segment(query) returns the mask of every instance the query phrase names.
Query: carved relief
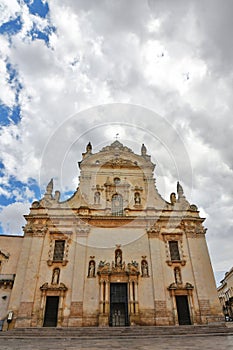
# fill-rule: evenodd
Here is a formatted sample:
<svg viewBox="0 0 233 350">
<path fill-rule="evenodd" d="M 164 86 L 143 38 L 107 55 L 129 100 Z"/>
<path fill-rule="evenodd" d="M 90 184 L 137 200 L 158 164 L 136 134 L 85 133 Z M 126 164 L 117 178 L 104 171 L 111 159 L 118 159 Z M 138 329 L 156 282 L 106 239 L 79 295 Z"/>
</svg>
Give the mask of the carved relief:
<svg viewBox="0 0 233 350">
<path fill-rule="evenodd" d="M 198 223 L 190 221 L 185 221 L 184 224 L 184 229 L 187 237 L 190 238 L 196 238 L 201 237 L 206 234 L 207 229 L 203 227 L 202 223 Z"/>
<path fill-rule="evenodd" d="M 193 290 L 194 288 L 194 287 L 191 283 L 187 282 L 186 283 L 185 285 L 181 284 L 178 284 L 173 282 L 173 283 L 170 284 L 168 288 L 168 290 Z"/>
<path fill-rule="evenodd" d="M 154 223 L 153 225 L 147 228 L 147 233 L 150 239 L 151 238 L 155 238 L 159 236 L 161 231 L 161 225 L 157 223 Z"/>
<path fill-rule="evenodd" d="M 59 285 L 48 285 L 50 284 L 46 282 L 46 283 L 43 284 L 40 288 L 41 291 L 61 291 L 59 292 L 63 291 L 64 292 L 68 290 L 68 289 L 64 283 L 60 283 Z"/>
<path fill-rule="evenodd" d="M 78 236 L 86 237 L 89 233 L 90 231 L 90 227 L 87 223 L 82 220 L 78 220 L 75 224 L 76 225 L 75 230 Z"/>
</svg>

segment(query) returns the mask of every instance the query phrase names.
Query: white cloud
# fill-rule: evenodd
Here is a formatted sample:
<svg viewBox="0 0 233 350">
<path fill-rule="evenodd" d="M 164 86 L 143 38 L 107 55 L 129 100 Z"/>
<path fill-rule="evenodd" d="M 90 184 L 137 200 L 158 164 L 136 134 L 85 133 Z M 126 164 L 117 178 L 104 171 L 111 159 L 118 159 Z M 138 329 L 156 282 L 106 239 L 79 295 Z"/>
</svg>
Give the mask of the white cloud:
<svg viewBox="0 0 233 350">
<path fill-rule="evenodd" d="M 17 0 L 2 0 L 0 4 L 0 25 L 16 18 L 18 13 L 20 10 L 20 6 Z"/>
<path fill-rule="evenodd" d="M 21 235 L 23 234 L 22 227 L 26 222 L 23 216 L 24 215 L 28 213 L 29 203 L 24 203 L 16 202 L 14 203 L 9 205 L 5 207 L 1 207 L 0 216 L 0 220 L 1 224 L 4 234 L 15 235 Z"/>
<path fill-rule="evenodd" d="M 223 4 L 216 0 L 207 0 L 199 2 L 193 0 L 167 1 L 160 0 L 136 1 L 110 1 L 99 3 L 90 1 L 54 0 L 49 2 L 50 14 L 44 19 L 31 15 L 25 5 L 20 6 L 13 1 L 5 2 L 1 20 L 16 18 L 18 12 L 22 13 L 23 29 L 13 37 L 11 47 L 6 37 L 0 37 L 2 54 L 1 69 L 2 86 L 0 98 L 11 107 L 14 102 L 15 88 L 10 85 L 6 68 L 6 58 L 16 67 L 23 86 L 19 96 L 22 118 L 20 124 L 7 126 L 1 129 L 1 155 L 5 168 L 5 179 L 12 175 L 25 183 L 30 177 L 35 179 L 43 186 L 54 176 L 58 189 L 71 190 L 77 185 L 77 163 L 89 140 L 96 151 L 104 144 L 113 141 L 116 133 L 120 130 L 121 141 L 127 143 L 137 152 L 142 142 L 146 144 L 153 161 L 157 163 L 158 185 L 160 191 L 168 200 L 170 192 L 174 191 L 178 178 L 183 183 L 187 198 L 199 206 L 202 213 L 207 215 L 208 237 L 215 269 L 221 270 L 233 265 L 229 248 L 232 244 L 231 230 L 232 204 L 232 175 L 233 163 L 231 142 L 233 127 L 231 111 L 232 107 L 233 50 L 229 42 L 229 34 L 233 29 L 231 16 L 233 4 L 228 0 Z M 43 31 L 51 23 L 57 30 L 50 33 L 48 46 L 43 40 L 32 40 L 27 34 L 34 24 Z M 8 208 L 7 216 L 13 215 L 13 205 Z M 32 193 L 27 193 L 23 200 L 32 197 Z M 162 118 L 156 117 L 151 111 L 161 114 Z M 224 225 L 224 234 L 218 232 Z M 224 247 L 219 251 L 218 246 Z"/>
</svg>

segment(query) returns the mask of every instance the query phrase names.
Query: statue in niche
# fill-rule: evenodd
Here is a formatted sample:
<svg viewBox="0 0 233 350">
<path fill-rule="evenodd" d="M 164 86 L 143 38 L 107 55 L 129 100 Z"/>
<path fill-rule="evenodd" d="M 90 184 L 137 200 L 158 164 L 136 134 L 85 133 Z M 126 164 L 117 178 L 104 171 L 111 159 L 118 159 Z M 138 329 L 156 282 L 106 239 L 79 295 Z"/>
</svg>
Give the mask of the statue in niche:
<svg viewBox="0 0 233 350">
<path fill-rule="evenodd" d="M 134 196 L 134 200 L 135 204 L 140 204 L 141 202 L 140 193 L 136 192 L 135 192 Z"/>
<path fill-rule="evenodd" d="M 58 284 L 59 282 L 60 273 L 60 269 L 59 268 L 55 268 L 53 271 L 52 280 L 51 284 L 54 285 Z"/>
<path fill-rule="evenodd" d="M 88 277 L 93 278 L 91 277 L 95 277 L 95 263 L 92 259 L 89 263 L 88 273 Z"/>
<path fill-rule="evenodd" d="M 170 201 L 173 206 L 176 202 L 176 195 L 174 192 L 170 194 Z"/>
<path fill-rule="evenodd" d="M 142 260 L 141 265 L 142 277 L 147 277 L 149 276 L 148 271 L 148 264 L 146 260 Z"/>
<path fill-rule="evenodd" d="M 119 249 L 115 251 L 115 266 L 120 267 L 121 267 L 122 263 L 122 253 L 120 249 Z"/>
<path fill-rule="evenodd" d="M 100 192 L 95 192 L 94 197 L 94 204 L 100 204 Z"/>
<path fill-rule="evenodd" d="M 179 267 L 175 267 L 174 272 L 175 280 L 176 284 L 182 284 L 181 272 Z"/>
</svg>

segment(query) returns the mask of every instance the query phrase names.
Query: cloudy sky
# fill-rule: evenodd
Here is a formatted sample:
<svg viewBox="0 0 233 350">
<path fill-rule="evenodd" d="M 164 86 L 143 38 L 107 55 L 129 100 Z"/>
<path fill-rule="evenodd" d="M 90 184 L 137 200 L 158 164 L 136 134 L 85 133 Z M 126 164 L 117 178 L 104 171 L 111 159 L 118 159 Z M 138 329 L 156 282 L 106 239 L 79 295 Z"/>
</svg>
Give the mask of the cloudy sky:
<svg viewBox="0 0 233 350">
<path fill-rule="evenodd" d="M 232 113 L 233 67 L 232 22 L 233 0 L 146 0 L 103 0 L 99 1 L 77 0 L 0 0 L 0 157 L 0 234 L 22 234 L 22 227 L 25 223 L 22 215 L 28 213 L 31 201 L 40 198 L 50 178 L 54 178 L 56 189 L 62 190 L 63 198 L 67 198 L 78 186 L 78 163 L 87 143 L 91 141 L 95 152 L 114 141 L 118 132 L 120 141 L 140 154 L 141 143 L 145 143 L 152 160 L 156 165 L 155 174 L 158 190 L 165 199 L 169 200 L 170 193 L 176 190 L 176 180 L 181 181 L 188 200 L 198 206 L 202 217 L 206 217 L 207 240 L 217 281 L 233 266 L 232 250 L 233 242 L 233 160 L 232 149 L 233 121 Z"/>
</svg>

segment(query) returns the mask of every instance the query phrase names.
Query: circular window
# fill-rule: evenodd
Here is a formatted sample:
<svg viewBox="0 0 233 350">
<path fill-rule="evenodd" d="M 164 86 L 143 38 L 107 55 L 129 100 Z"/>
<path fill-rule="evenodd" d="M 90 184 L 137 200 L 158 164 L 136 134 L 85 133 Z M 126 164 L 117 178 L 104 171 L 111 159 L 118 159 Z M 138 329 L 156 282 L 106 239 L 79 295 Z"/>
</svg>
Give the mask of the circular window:
<svg viewBox="0 0 233 350">
<path fill-rule="evenodd" d="M 120 184 L 121 181 L 120 178 L 116 177 L 115 179 L 114 177 L 114 183 L 115 185 Z"/>
</svg>

